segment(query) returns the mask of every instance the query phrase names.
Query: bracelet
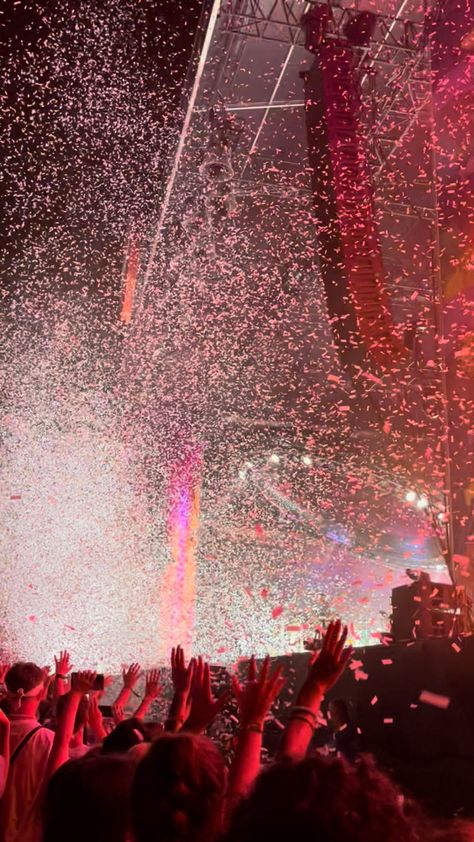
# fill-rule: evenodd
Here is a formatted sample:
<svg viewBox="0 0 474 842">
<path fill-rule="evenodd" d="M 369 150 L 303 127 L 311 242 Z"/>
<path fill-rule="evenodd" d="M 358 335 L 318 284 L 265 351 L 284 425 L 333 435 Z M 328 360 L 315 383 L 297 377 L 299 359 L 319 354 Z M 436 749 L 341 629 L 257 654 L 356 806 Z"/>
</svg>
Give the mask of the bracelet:
<svg viewBox="0 0 474 842">
<path fill-rule="evenodd" d="M 314 724 L 309 720 L 306 716 L 297 714 L 292 714 L 290 718 L 290 720 L 298 720 L 303 722 L 311 728 L 312 732 L 314 732 L 315 728 Z"/>
<path fill-rule="evenodd" d="M 292 710 L 293 712 L 305 714 L 310 716 L 314 723 L 316 720 L 316 714 L 311 708 L 304 706 L 295 705 Z"/>
<path fill-rule="evenodd" d="M 62 674 L 56 673 L 55 678 L 63 681 L 67 681 L 68 680 L 66 675 Z"/>
<path fill-rule="evenodd" d="M 250 722 L 252 723 L 245 724 L 240 726 L 241 730 L 245 730 L 250 732 L 262 734 L 263 732 L 263 725 L 260 723 L 254 722 Z"/>
</svg>

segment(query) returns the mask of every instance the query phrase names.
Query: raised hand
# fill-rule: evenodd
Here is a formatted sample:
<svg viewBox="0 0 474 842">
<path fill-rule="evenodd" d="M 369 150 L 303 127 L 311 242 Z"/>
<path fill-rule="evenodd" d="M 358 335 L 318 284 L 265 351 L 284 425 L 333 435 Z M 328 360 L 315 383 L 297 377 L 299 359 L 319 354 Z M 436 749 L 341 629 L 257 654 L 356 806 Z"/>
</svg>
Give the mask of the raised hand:
<svg viewBox="0 0 474 842">
<path fill-rule="evenodd" d="M 90 694 L 88 713 L 88 722 L 95 739 L 99 742 L 107 735 L 104 727 L 102 713 L 99 706 L 99 698 L 97 693 Z"/>
<path fill-rule="evenodd" d="M 93 690 L 94 684 L 96 677 L 96 672 L 90 671 L 83 671 L 81 672 L 73 673 L 71 680 L 71 692 L 82 695 L 89 693 Z"/>
<path fill-rule="evenodd" d="M 157 698 L 160 694 L 162 689 L 160 682 L 160 671 L 157 669 L 150 669 L 146 674 L 145 688 L 145 692 L 144 697 L 147 699 L 153 700 Z"/>
<path fill-rule="evenodd" d="M 171 666 L 172 680 L 175 691 L 179 692 L 190 691 L 190 679 L 189 666 L 186 667 L 184 652 L 181 646 L 178 645 L 177 647 L 173 647 L 171 653 Z M 190 663 L 194 663 L 193 658 Z"/>
<path fill-rule="evenodd" d="M 137 663 L 132 663 L 129 667 L 125 667 L 122 672 L 123 682 L 124 687 L 129 690 L 133 690 L 140 676 L 141 670 L 141 666 Z"/>
<path fill-rule="evenodd" d="M 342 627 L 341 620 L 330 622 L 325 634 L 321 650 L 313 655 L 310 661 L 307 677 L 298 697 L 298 704 L 310 707 L 315 705 L 319 707 L 321 697 L 334 685 L 345 668 L 352 654 L 352 647 L 344 648 L 348 631 L 347 626 Z"/>
<path fill-rule="evenodd" d="M 250 725 L 262 726 L 272 705 L 284 686 L 285 680 L 282 676 L 282 665 L 277 666 L 273 673 L 270 672 L 270 658 L 266 656 L 258 676 L 254 655 L 249 662 L 247 682 L 243 687 L 236 676 L 232 677 L 233 690 L 238 703 L 241 723 L 243 727 Z"/>
<path fill-rule="evenodd" d="M 11 665 L 2 663 L 1 665 L 0 663 L 0 685 L 3 685 L 5 680 L 6 673 L 7 673 Z"/>
<path fill-rule="evenodd" d="M 116 726 L 125 719 L 124 708 L 119 705 L 113 703 L 112 709 L 113 720 Z"/>
<path fill-rule="evenodd" d="M 219 698 L 214 699 L 212 694 L 210 670 L 209 664 L 200 657 L 196 661 L 191 691 L 191 709 L 190 714 L 185 724 L 185 730 L 200 733 L 207 728 L 221 711 L 231 695 L 230 691 L 225 691 Z"/>
<path fill-rule="evenodd" d="M 56 676 L 64 679 L 68 675 L 71 670 L 73 665 L 71 664 L 69 652 L 66 650 L 64 650 L 59 653 L 58 657 L 54 656 L 55 666 L 55 672 Z"/>
<path fill-rule="evenodd" d="M 181 728 L 184 723 L 189 717 L 191 710 L 191 690 L 195 669 L 195 660 L 192 658 L 186 668 L 184 653 L 181 646 L 177 646 L 172 648 L 171 657 L 171 664 L 172 680 L 175 692 L 170 708 L 166 726 L 166 730 L 175 732 Z"/>
</svg>

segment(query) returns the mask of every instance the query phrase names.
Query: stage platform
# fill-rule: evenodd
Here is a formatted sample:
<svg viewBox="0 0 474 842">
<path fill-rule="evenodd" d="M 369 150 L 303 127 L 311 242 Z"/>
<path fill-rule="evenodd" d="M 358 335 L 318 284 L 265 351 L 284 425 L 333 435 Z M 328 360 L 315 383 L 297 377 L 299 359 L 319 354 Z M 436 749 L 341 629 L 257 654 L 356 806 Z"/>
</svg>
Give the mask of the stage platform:
<svg viewBox="0 0 474 842">
<path fill-rule="evenodd" d="M 356 649 L 352 661 L 352 669 L 347 669 L 328 698 L 343 698 L 349 703 L 354 721 L 361 729 L 364 749 L 374 754 L 382 765 L 393 772 L 398 781 L 440 813 L 450 814 L 459 810 L 474 812 L 474 635 L 453 638 L 427 639 L 403 644 L 381 645 Z M 272 753 L 290 709 L 291 690 L 302 683 L 309 655 L 302 653 L 284 658 L 286 672 L 290 680 L 288 690 L 277 711 L 278 722 L 269 731 L 267 746 Z"/>
</svg>

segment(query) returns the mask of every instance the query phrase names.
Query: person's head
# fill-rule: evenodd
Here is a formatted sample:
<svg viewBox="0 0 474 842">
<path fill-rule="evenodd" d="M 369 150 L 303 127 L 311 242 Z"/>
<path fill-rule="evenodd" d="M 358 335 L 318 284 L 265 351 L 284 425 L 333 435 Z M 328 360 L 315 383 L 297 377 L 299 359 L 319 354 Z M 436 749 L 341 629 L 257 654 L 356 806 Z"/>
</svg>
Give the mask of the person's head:
<svg viewBox="0 0 474 842">
<path fill-rule="evenodd" d="M 39 705 L 44 696 L 45 684 L 47 677 L 43 669 L 31 662 L 18 662 L 11 666 L 7 672 L 5 678 L 5 683 L 10 712 L 35 716 Z"/>
<path fill-rule="evenodd" d="M 166 735 L 156 741 L 138 765 L 132 790 L 132 814 L 134 837 L 137 842 L 209 842 L 220 832 L 222 805 L 226 782 L 226 772 L 223 758 L 217 747 L 205 737 L 183 733 L 176 735 Z"/>
<path fill-rule="evenodd" d="M 43 842 L 62 842 L 66 839 L 70 842 L 125 842 L 129 837 L 131 829 L 130 810 L 130 795 L 133 777 L 136 767 L 136 762 L 131 756 L 125 754 L 104 756 L 100 755 L 90 756 L 67 762 L 53 775 L 47 787 L 44 807 Z"/>
<path fill-rule="evenodd" d="M 250 796 L 241 803 L 235 812 L 225 842 L 259 842 L 263 839 L 314 840 L 325 842 L 385 842 L 415 842 L 418 838 L 409 818 L 405 815 L 401 796 L 389 779 L 377 770 L 370 759 L 364 758 L 354 766 L 349 766 L 344 760 L 317 755 L 299 762 L 279 763 L 260 775 Z"/>
<path fill-rule="evenodd" d="M 147 741 L 148 737 L 146 728 L 141 720 L 137 718 L 131 717 L 119 723 L 109 735 L 104 739 L 101 750 L 101 754 L 122 753 L 126 752 L 134 746 Z"/>
<path fill-rule="evenodd" d="M 328 713 L 330 724 L 335 731 L 350 722 L 350 716 L 347 704 L 343 699 L 334 699 L 329 702 L 328 707 Z"/>
</svg>

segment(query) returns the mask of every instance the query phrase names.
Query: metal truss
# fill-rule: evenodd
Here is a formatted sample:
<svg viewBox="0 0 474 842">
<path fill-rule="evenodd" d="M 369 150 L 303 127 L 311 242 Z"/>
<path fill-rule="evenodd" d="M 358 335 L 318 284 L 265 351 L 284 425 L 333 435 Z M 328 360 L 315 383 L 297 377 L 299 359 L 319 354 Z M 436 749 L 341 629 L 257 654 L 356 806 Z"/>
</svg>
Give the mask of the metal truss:
<svg viewBox="0 0 474 842">
<path fill-rule="evenodd" d="M 247 180 L 242 180 L 234 187 L 233 192 L 235 196 L 251 197 L 258 193 L 260 199 L 267 196 L 270 201 L 276 198 L 280 200 L 293 200 L 298 197 L 302 197 L 310 201 L 312 196 L 310 188 L 292 186 L 287 184 Z M 436 209 L 430 206 L 393 201 L 384 199 L 380 204 L 382 211 L 397 218 L 417 219 L 432 223 L 436 222 Z"/>
<path fill-rule="evenodd" d="M 270 2 L 263 0 L 231 0 L 221 11 L 221 31 L 267 40 L 277 41 L 291 45 L 304 45 L 304 35 L 301 28 L 301 17 L 303 12 L 317 6 L 328 7 L 331 15 L 326 37 L 339 38 L 343 36 L 345 27 L 360 15 L 360 10 L 345 8 L 337 4 L 328 4 L 312 0 L 303 5 L 290 0 L 274 0 Z M 369 50 L 381 51 L 379 55 L 372 56 L 372 60 L 384 62 L 388 61 L 387 52 L 417 53 L 419 40 L 423 37 L 423 26 L 421 22 L 406 21 L 400 17 L 377 15 L 377 26 L 371 41 L 370 48 L 364 47 L 357 48 L 363 56 Z"/>
<path fill-rule="evenodd" d="M 382 184 L 385 169 L 396 163 L 396 154 L 431 99 L 431 81 L 428 56 L 426 50 L 426 28 L 423 20 L 407 21 L 401 15 L 403 4 L 396 16 L 377 15 L 375 28 L 368 45 L 355 47 L 363 105 L 362 114 L 365 125 L 365 134 L 369 138 L 368 153 L 374 186 Z M 324 37 L 338 39 L 345 38 L 345 28 L 361 14 L 359 10 L 344 8 L 337 4 L 328 4 L 311 0 L 305 3 L 294 0 L 230 0 L 221 12 L 219 31 L 244 38 L 249 37 L 286 43 L 292 51 L 296 47 L 304 47 L 305 36 L 301 26 L 301 14 L 321 5 L 330 10 L 330 17 Z M 256 111 L 263 111 L 262 125 L 271 110 L 304 107 L 304 99 L 282 102 L 273 96 L 267 103 L 224 103 L 223 108 L 234 113 Z M 251 151 L 256 147 L 257 136 Z"/>
</svg>

